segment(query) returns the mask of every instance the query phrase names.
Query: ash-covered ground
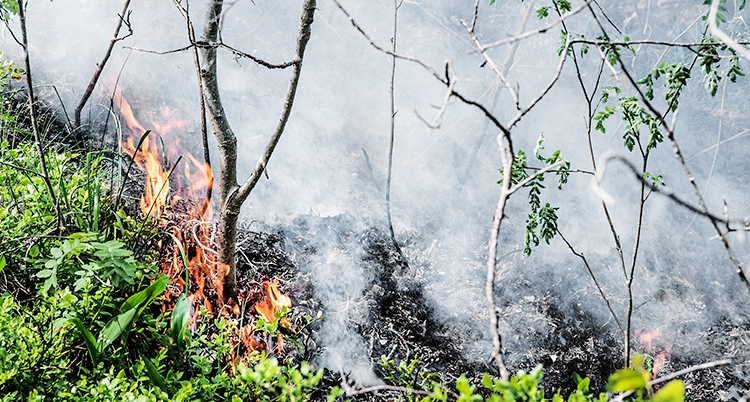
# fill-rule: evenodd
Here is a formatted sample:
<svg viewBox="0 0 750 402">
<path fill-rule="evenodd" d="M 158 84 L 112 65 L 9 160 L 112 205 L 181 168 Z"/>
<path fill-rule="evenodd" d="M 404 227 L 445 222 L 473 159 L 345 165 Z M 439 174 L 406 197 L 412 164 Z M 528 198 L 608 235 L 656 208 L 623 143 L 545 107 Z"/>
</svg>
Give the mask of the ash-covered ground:
<svg viewBox="0 0 750 402">
<path fill-rule="evenodd" d="M 288 346 L 285 350 L 285 358 L 310 361 L 326 369 L 321 388 L 329 388 L 347 381 L 348 386 L 359 388 L 383 382 L 387 372 L 379 363 L 382 359 L 408 362 L 415 357 L 420 361 L 416 372 L 433 372 L 451 386 L 462 373 L 478 386 L 484 372 L 496 375 L 496 368 L 488 356 L 467 344 L 491 343 L 486 330 L 486 312 L 472 320 L 447 319 L 435 311 L 434 302 L 427 297 L 425 288 L 431 265 L 422 251 L 424 239 L 408 234 L 400 245 L 403 255 L 393 246 L 386 228 L 364 225 L 352 216 L 320 217 L 312 214 L 300 216 L 288 224 L 275 226 L 254 222 L 241 226 L 238 247 L 238 269 L 244 289 L 266 278 L 278 278 L 280 289 L 294 300 L 290 317 L 296 328 L 305 324 L 305 316 L 314 317 L 321 311 L 324 318 L 301 332 L 298 337 L 308 345 L 301 353 Z M 506 274 L 496 290 L 496 302 L 500 313 L 506 363 L 513 374 L 543 364 L 545 375 L 543 385 L 550 396 L 560 387 L 564 396 L 575 389 L 572 373 L 591 378 L 591 389 L 596 392 L 605 391 L 608 376 L 623 366 L 623 335 L 611 320 L 604 320 L 588 310 L 587 306 L 563 301 L 564 297 L 555 290 L 541 288 L 538 280 L 525 280 L 522 274 Z M 740 400 L 750 394 L 750 322 L 721 317 L 688 346 L 673 347 L 666 336 L 649 344 L 635 335 L 633 342 L 634 352 L 653 356 L 668 351 L 665 365 L 657 374 L 661 377 L 697 364 L 729 357 L 731 364 L 693 372 L 681 377 L 686 383 L 688 401 L 720 400 L 725 401 Z M 391 391 L 355 395 L 351 401 L 391 400 L 398 394 Z M 486 308 L 482 305 L 473 309 L 479 312 Z M 519 290 L 528 296 L 519 299 Z"/>
</svg>

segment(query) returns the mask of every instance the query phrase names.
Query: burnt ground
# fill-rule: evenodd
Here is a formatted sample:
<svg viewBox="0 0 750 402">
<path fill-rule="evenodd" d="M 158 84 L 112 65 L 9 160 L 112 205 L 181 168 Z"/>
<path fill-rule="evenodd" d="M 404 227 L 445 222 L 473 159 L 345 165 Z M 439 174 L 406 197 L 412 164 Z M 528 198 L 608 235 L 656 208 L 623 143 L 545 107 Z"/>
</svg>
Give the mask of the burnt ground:
<svg viewBox="0 0 750 402">
<path fill-rule="evenodd" d="M 493 365 L 484 357 L 467 355 L 462 346 L 467 339 L 482 340 L 483 334 L 457 322 L 440 320 L 425 297 L 425 290 L 415 267 L 409 264 L 392 244 L 385 228 L 361 226 L 351 217 L 319 217 L 312 215 L 300 217 L 288 225 L 274 229 L 257 224 L 242 226 L 239 233 L 238 270 L 243 286 L 256 286 L 264 278 L 279 278 L 280 289 L 294 300 L 290 317 L 296 328 L 305 324 L 305 316 L 314 316 L 321 310 L 324 317 L 331 313 L 314 282 L 313 262 L 331 251 L 352 254 L 352 261 L 360 268 L 365 285 L 357 295 L 364 305 L 347 318 L 347 324 L 360 339 L 373 372 L 382 379 L 388 374 L 378 363 L 384 355 L 387 360 L 411 360 L 415 356 L 421 361 L 416 371 L 437 373 L 445 383 L 452 384 L 463 373 L 477 386 L 484 371 L 494 375 Z M 521 307 L 499 289 L 497 306 L 511 317 L 530 316 L 544 321 L 544 325 L 534 325 L 535 321 L 511 323 L 511 328 L 522 329 L 518 333 L 505 335 L 528 338 L 528 347 L 523 350 L 507 350 L 509 342 L 505 343 L 506 363 L 512 373 L 521 370 L 529 371 L 538 364 L 543 364 L 545 374 L 543 385 L 550 397 L 559 387 L 565 395 L 574 390 L 573 373 L 590 377 L 592 391 L 605 391 L 608 376 L 622 366 L 622 337 L 578 304 L 562 305 L 560 297 L 550 290 L 542 290 L 533 302 Z M 663 376 L 694 365 L 723 358 L 733 358 L 732 364 L 690 373 L 682 377 L 686 384 L 688 401 L 720 400 L 725 401 L 739 400 L 750 395 L 750 321 L 736 322 L 723 317 L 705 330 L 691 347 L 675 350 L 658 376 Z M 316 322 L 299 335 L 308 342 L 301 354 L 289 347 L 283 350 L 287 359 L 312 361 L 320 366 L 319 358 L 329 346 L 320 336 L 321 322 Z M 343 373 L 326 369 L 321 388 L 326 389 L 341 384 L 342 373 L 352 385 L 355 381 L 350 372 Z M 353 396 L 352 401 L 391 400 L 398 394 L 383 392 Z M 400 247 L 407 249 L 420 238 L 412 236 Z M 638 353 L 646 350 L 636 339 L 634 347 Z M 335 239 L 329 243 L 315 239 L 322 235 Z M 325 392 L 316 396 L 324 400 Z"/>
</svg>

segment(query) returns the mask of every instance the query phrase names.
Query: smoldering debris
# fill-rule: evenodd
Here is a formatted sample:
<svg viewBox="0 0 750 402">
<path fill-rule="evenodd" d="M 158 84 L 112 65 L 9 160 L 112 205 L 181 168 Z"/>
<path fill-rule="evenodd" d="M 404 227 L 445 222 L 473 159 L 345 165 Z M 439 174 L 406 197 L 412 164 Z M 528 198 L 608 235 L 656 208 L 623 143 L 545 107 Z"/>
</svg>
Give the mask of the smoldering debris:
<svg viewBox="0 0 750 402">
<path fill-rule="evenodd" d="M 417 371 L 435 373 L 450 386 L 464 373 L 473 385 L 479 385 L 483 372 L 495 373 L 489 358 L 464 347 L 467 341 L 481 341 L 484 332 L 455 320 L 441 319 L 425 296 L 424 279 L 418 271 L 430 268 L 429 263 L 413 252 L 424 240 L 415 235 L 405 235 L 401 247 L 406 251 L 406 262 L 393 246 L 383 226 L 365 224 L 350 216 L 322 217 L 304 214 L 286 224 L 255 223 L 239 227 L 238 271 L 243 292 L 263 278 L 279 278 L 279 288 L 294 300 L 290 319 L 297 328 L 321 311 L 325 319 L 307 328 L 304 337 L 307 346 L 302 354 L 288 346 L 284 349 L 285 359 L 307 360 L 326 370 L 320 387 L 340 386 L 344 380 L 351 387 L 360 388 L 382 382 L 388 373 L 379 363 L 382 359 L 408 362 L 415 358 L 420 360 Z M 551 394 L 560 388 L 564 396 L 575 389 L 574 373 L 591 378 L 591 390 L 604 391 L 608 377 L 623 366 L 623 339 L 612 324 L 552 290 L 527 289 L 535 298 L 514 303 L 499 291 L 498 297 L 506 327 L 505 357 L 511 371 L 530 370 L 540 363 L 544 366 L 544 386 Z M 693 372 L 684 376 L 689 400 L 736 400 L 750 392 L 750 321 L 738 322 L 723 317 L 702 332 L 691 348 L 672 349 L 667 338 L 652 342 L 650 338 L 636 336 L 633 341 L 634 353 L 649 354 L 652 367 L 660 359 L 659 377 L 694 365 L 722 358 L 732 358 L 731 365 Z M 355 401 L 390 400 L 397 396 L 396 390 L 352 396 Z M 524 348 L 513 338 L 525 338 Z M 325 393 L 315 396 L 324 401 Z"/>
</svg>

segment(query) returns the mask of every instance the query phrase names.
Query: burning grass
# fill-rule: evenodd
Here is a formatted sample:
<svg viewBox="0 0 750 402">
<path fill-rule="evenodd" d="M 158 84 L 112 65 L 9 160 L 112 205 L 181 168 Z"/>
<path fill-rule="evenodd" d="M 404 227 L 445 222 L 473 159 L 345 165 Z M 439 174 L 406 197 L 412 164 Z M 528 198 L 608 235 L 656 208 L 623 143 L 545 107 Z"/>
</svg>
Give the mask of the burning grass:
<svg viewBox="0 0 750 402">
<path fill-rule="evenodd" d="M 335 385 L 346 388 L 350 398 L 357 401 L 409 399 L 435 391 L 444 392 L 446 401 L 474 393 L 486 398 L 507 391 L 511 385 L 484 381 L 483 373 L 492 370 L 485 355 L 466 345 L 485 342 L 486 335 L 475 322 L 485 322 L 480 305 L 475 317 L 447 317 L 435 308 L 430 253 L 435 243 L 416 234 L 404 235 L 404 260 L 380 225 L 368 225 L 350 216 L 323 217 L 308 215 L 274 226 L 255 223 L 240 226 L 238 236 L 239 304 L 220 306 L 210 206 L 204 193 L 212 180 L 210 170 L 175 145 L 187 168 L 180 168 L 175 155 L 134 119 L 130 124 L 135 136 L 121 145 L 147 174 L 142 183 L 146 190 L 134 209 L 158 228 L 145 230 L 143 223 L 123 213 L 107 234 L 74 234 L 69 239 L 36 239 L 29 247 L 9 253 L 4 275 L 26 273 L 40 284 L 34 304 L 25 305 L 6 295 L 0 301 L 0 333 L 18 357 L 0 356 L 10 380 L 0 380 L 0 389 L 15 397 L 41 393 L 49 399 L 85 400 L 108 384 L 109 399 L 120 399 L 133 389 L 146 399 L 161 400 L 181 395 L 208 400 L 232 398 L 279 400 L 282 395 L 302 395 L 301 399 L 323 400 Z M 497 295 L 505 318 L 507 355 L 510 368 L 527 370 L 520 378 L 535 386 L 522 392 L 562 389 L 562 395 L 585 393 L 573 373 L 590 378 L 586 383 L 593 391 L 605 390 L 609 376 L 620 368 L 622 346 L 608 324 L 582 306 L 565 304 L 562 296 L 517 273 L 504 278 L 518 289 L 500 288 Z M 750 388 L 748 341 L 750 332 L 747 322 L 725 318 L 701 333 L 702 343 L 691 350 L 669 338 L 671 331 L 650 328 L 637 331 L 637 352 L 646 354 L 645 366 L 635 371 L 645 381 L 709 360 L 732 357 L 733 365 L 684 374 L 689 400 L 716 400 L 715 389 L 721 389 L 719 400 L 742 399 Z M 171 282 L 163 295 L 134 302 L 160 273 Z M 124 244 L 152 246 L 143 263 L 134 261 Z M 187 302 L 185 327 L 176 324 L 174 309 L 182 294 Z M 129 314 L 132 331 L 111 332 Z M 116 282 L 108 277 L 112 266 L 123 269 L 123 280 Z M 24 259 L 18 253 L 28 253 L 29 265 L 22 269 L 16 264 Z M 355 389 L 380 380 L 388 383 L 375 388 Z M 161 130 L 179 126 L 179 122 L 161 123 Z M 159 174 L 152 179 L 148 165 L 154 163 Z M 316 373 L 304 361 L 327 368 Z M 131 314 L 130 305 L 138 305 L 139 315 Z M 43 271 L 53 266 L 61 268 L 55 274 Z M 146 233 L 154 237 L 147 241 L 137 238 Z M 93 344 L 86 334 L 99 334 Z M 34 317 L 27 323 L 16 317 Z"/>
</svg>

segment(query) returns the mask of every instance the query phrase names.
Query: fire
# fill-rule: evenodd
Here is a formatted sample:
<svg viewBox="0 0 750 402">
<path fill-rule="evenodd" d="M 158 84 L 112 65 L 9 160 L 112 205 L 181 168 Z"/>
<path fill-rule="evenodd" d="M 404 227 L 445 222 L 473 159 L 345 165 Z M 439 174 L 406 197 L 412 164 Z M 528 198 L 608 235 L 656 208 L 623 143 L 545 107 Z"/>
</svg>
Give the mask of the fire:
<svg viewBox="0 0 750 402">
<path fill-rule="evenodd" d="M 146 216 L 151 215 L 156 218 L 165 210 L 169 188 L 169 173 L 164 170 L 161 165 L 156 145 L 156 140 L 154 136 L 150 136 L 143 142 L 141 151 L 137 152 L 134 142 L 134 137 L 140 139 L 146 133 L 146 129 L 138 122 L 130 106 L 124 99 L 118 89 L 115 93 L 115 102 L 118 106 L 128 126 L 133 132 L 134 136 L 129 138 L 121 144 L 123 149 L 136 163 L 142 169 L 146 172 L 147 179 L 145 185 L 145 190 L 140 201 L 140 209 Z"/>
<path fill-rule="evenodd" d="M 153 216 L 164 230 L 171 232 L 177 242 L 159 241 L 159 247 L 170 255 L 162 265 L 162 271 L 169 276 L 173 283 L 167 291 L 167 301 L 174 301 L 180 293 L 187 293 L 194 313 L 191 320 L 193 326 L 197 323 L 200 310 L 199 306 L 203 306 L 214 315 L 219 315 L 234 320 L 242 314 L 239 305 L 216 306 L 216 293 L 220 286 L 220 272 L 227 267 L 217 261 L 217 253 L 212 247 L 212 232 L 211 227 L 212 209 L 208 190 L 213 188 L 214 180 L 210 165 L 200 162 L 176 143 L 170 143 L 159 152 L 156 138 L 174 129 L 184 128 L 184 122 L 171 118 L 164 122 L 152 122 L 151 126 L 155 128 L 138 150 L 136 144 L 147 131 L 135 116 L 133 111 L 117 88 L 114 99 L 133 135 L 121 144 L 122 148 L 146 174 L 145 190 L 138 204 L 144 216 Z M 291 308 L 291 299 L 278 289 L 278 280 L 270 281 L 264 279 L 261 301 L 252 307 L 264 320 L 272 322 L 283 307 Z M 232 336 L 234 346 L 243 345 L 246 354 L 266 348 L 265 344 L 255 338 L 256 327 L 253 319 Z M 166 152 L 171 163 L 182 155 L 184 161 L 181 175 L 175 171 L 176 163 L 167 171 L 162 163 Z M 283 346 L 283 338 L 278 335 L 276 351 L 280 351 Z M 235 364 L 243 358 L 238 351 L 231 359 Z M 292 325 L 284 317 L 280 324 L 290 330 Z M 171 207 L 169 217 L 164 213 Z"/>
<path fill-rule="evenodd" d="M 281 293 L 277 286 L 278 282 L 277 278 L 272 285 L 268 280 L 263 280 L 264 287 L 268 300 L 264 302 L 258 303 L 254 306 L 259 315 L 267 322 L 273 322 L 275 319 L 275 314 L 281 311 L 283 307 L 291 308 L 291 299 L 287 296 Z"/>
<path fill-rule="evenodd" d="M 656 378 L 657 373 L 664 367 L 671 356 L 671 345 L 665 342 L 661 336 L 661 330 L 657 329 L 650 332 L 643 332 L 640 330 L 636 330 L 635 334 L 640 340 L 645 347 L 645 351 L 653 356 L 654 360 L 652 370 L 653 378 Z"/>
</svg>

